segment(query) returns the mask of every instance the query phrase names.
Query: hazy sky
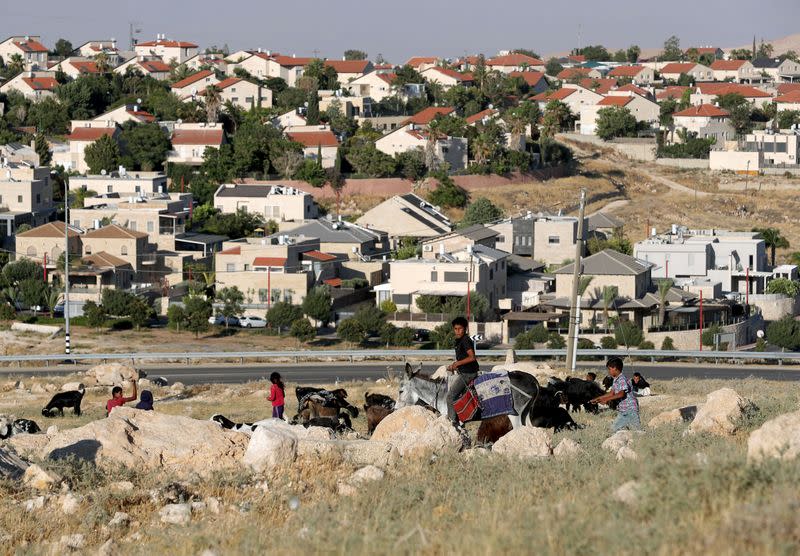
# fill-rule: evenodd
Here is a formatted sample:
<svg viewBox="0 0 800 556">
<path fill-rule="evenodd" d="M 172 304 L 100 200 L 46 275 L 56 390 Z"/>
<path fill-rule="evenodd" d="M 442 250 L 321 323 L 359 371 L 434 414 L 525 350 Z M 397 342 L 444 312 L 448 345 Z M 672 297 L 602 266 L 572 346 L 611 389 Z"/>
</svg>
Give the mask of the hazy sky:
<svg viewBox="0 0 800 556">
<path fill-rule="evenodd" d="M 800 0 L 764 0 L 746 3 L 727 0 L 674 0 L 663 2 L 624 0 L 567 0 L 542 2 L 534 0 L 394 0 L 340 1 L 320 0 L 290 1 L 130 0 L 123 2 L 88 0 L 40 0 L 32 4 L 0 0 L 0 37 L 16 34 L 39 34 L 50 48 L 58 37 L 68 38 L 75 46 L 92 39 L 116 38 L 127 49 L 130 21 L 139 21 L 142 41 L 154 38 L 157 33 L 164 33 L 170 38 L 192 41 L 202 46 L 229 44 L 231 50 L 260 47 L 288 54 L 340 57 L 345 48 L 366 50 L 373 58 L 379 53 L 396 64 L 413 55 L 459 56 L 465 52 L 492 54 L 501 49 L 529 48 L 543 54 L 568 50 L 578 44 L 603 44 L 612 49 L 638 43 L 642 48 L 660 47 L 667 35 L 678 34 L 682 46 L 713 44 L 724 47 L 751 43 L 753 35 L 769 39 L 800 32 Z"/>
</svg>

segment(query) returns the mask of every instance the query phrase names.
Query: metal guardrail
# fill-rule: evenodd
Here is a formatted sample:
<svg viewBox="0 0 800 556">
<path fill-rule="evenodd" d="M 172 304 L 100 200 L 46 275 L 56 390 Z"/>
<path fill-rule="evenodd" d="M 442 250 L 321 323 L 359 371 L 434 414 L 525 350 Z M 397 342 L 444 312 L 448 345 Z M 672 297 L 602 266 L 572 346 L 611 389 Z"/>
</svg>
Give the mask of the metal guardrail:
<svg viewBox="0 0 800 556">
<path fill-rule="evenodd" d="M 134 364 L 151 361 L 228 360 L 272 360 L 315 361 L 335 360 L 352 362 L 358 360 L 393 360 L 397 361 L 451 359 L 453 350 L 377 350 L 323 350 L 230 352 L 196 352 L 79 354 L 25 355 L 0 356 L 0 365 L 27 362 L 41 362 L 48 365 L 52 362 L 68 363 L 116 361 L 130 361 Z M 800 352 L 693 351 L 581 349 L 577 351 L 578 357 L 584 359 L 598 359 L 615 356 L 655 360 L 693 359 L 698 362 L 702 360 L 726 360 L 741 363 L 757 361 L 781 364 L 785 362 L 800 362 Z M 531 357 L 552 359 L 565 358 L 566 349 L 542 349 L 538 350 L 517 350 L 516 355 L 520 357 Z M 505 359 L 508 349 L 477 350 L 479 357 Z"/>
</svg>

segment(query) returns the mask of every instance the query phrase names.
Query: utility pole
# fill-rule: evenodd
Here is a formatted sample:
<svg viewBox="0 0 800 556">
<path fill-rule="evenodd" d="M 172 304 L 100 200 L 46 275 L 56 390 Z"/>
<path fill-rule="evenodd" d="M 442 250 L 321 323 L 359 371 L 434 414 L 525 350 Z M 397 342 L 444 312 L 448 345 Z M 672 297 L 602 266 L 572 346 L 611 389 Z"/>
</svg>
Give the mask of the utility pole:
<svg viewBox="0 0 800 556">
<path fill-rule="evenodd" d="M 65 256 L 64 279 L 65 284 L 64 301 L 65 335 L 65 354 L 70 356 L 70 315 L 69 292 L 69 278 L 68 274 L 69 266 L 69 201 L 69 192 L 68 177 L 66 177 L 65 182 L 64 204 L 65 210 L 64 216 L 65 238 Z"/>
<path fill-rule="evenodd" d="M 578 225 L 572 288 L 568 338 L 566 358 L 566 366 L 571 372 L 575 370 L 580 313 L 579 283 L 581 275 L 581 269 L 582 265 L 581 261 L 584 247 L 584 217 L 586 201 L 586 190 L 582 188 L 581 193 L 578 218 Z"/>
</svg>

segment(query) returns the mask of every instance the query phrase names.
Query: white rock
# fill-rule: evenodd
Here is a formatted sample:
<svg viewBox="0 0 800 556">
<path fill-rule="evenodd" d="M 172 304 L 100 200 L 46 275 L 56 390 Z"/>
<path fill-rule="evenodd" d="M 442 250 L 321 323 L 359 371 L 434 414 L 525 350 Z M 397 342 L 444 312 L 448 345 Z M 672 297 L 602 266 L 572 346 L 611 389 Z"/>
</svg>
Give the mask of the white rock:
<svg viewBox="0 0 800 556">
<path fill-rule="evenodd" d="M 114 362 L 94 366 L 86 372 L 86 377 L 93 377 L 99 386 L 120 386 L 125 382 L 135 381 L 140 377 L 140 373 L 132 367 L 118 362 Z"/>
<path fill-rule="evenodd" d="M 44 394 L 47 392 L 45 388 L 42 384 L 36 383 L 34 383 L 31 387 L 31 393 L 34 394 Z"/>
<path fill-rule="evenodd" d="M 215 514 L 219 514 L 221 510 L 221 504 L 218 498 L 214 497 L 208 497 L 205 501 L 208 509 L 211 513 Z"/>
<path fill-rule="evenodd" d="M 186 388 L 184 384 L 180 382 L 176 382 L 169 386 L 169 391 L 174 394 L 178 394 L 182 393 L 185 389 Z"/>
<path fill-rule="evenodd" d="M 632 505 L 637 503 L 642 484 L 639 481 L 632 480 L 624 483 L 613 492 L 613 497 L 617 500 L 625 504 Z"/>
<path fill-rule="evenodd" d="M 401 457 L 425 457 L 431 454 L 456 453 L 462 449 L 462 439 L 456 430 L 445 416 L 437 416 L 429 410 L 419 406 L 408 406 L 396 410 L 380 422 L 373 433 L 370 441 L 378 441 L 387 442 L 396 447 Z"/>
<path fill-rule="evenodd" d="M 45 386 L 45 390 L 49 393 L 54 392 L 58 390 L 58 388 L 55 384 L 51 383 L 47 383 Z"/>
<path fill-rule="evenodd" d="M 647 423 L 650 428 L 655 428 L 667 424 L 677 424 L 685 422 L 691 422 L 695 417 L 698 410 L 697 406 L 688 406 L 684 407 L 662 412 L 654 417 Z"/>
<path fill-rule="evenodd" d="M 64 549 L 69 550 L 80 550 L 84 548 L 85 544 L 85 538 L 83 534 L 78 533 L 74 534 L 68 535 L 63 535 L 60 540 L 59 543 Z"/>
<path fill-rule="evenodd" d="M 54 487 L 54 485 L 60 482 L 61 478 L 56 474 L 45 470 L 37 464 L 31 464 L 25 471 L 23 477 L 23 484 L 36 490 L 45 491 L 49 490 Z"/>
<path fill-rule="evenodd" d="M 492 452 L 508 456 L 523 458 L 537 458 L 548 457 L 552 455 L 552 435 L 547 429 L 525 426 L 513 430 L 502 437 L 492 446 Z"/>
<path fill-rule="evenodd" d="M 67 382 L 61 386 L 61 391 L 78 391 L 86 386 L 81 382 Z"/>
<path fill-rule="evenodd" d="M 255 472 L 263 472 L 279 466 L 291 464 L 297 455 L 297 439 L 291 434 L 274 428 L 258 427 L 252 436 L 242 460 L 244 464 L 250 466 Z"/>
<path fill-rule="evenodd" d="M 195 502 L 191 502 L 191 507 L 192 513 L 201 513 L 205 511 L 206 509 L 206 503 L 201 501 L 193 501 Z"/>
<path fill-rule="evenodd" d="M 732 388 L 722 388 L 707 395 L 706 402 L 696 415 L 688 429 L 693 433 L 708 433 L 723 436 L 733 435 L 739 427 L 741 419 L 756 409 L 752 402 L 738 395 Z"/>
<path fill-rule="evenodd" d="M 747 454 L 750 461 L 757 461 L 767 458 L 777 458 L 785 461 L 794 460 L 800 455 L 800 410 L 790 413 L 784 414 L 767 421 L 759 428 L 752 432 L 749 437 Z"/>
<path fill-rule="evenodd" d="M 638 454 L 634 450 L 627 446 L 624 446 L 618 450 L 616 454 L 617 461 L 628 460 L 638 460 Z"/>
<path fill-rule="evenodd" d="M 191 506 L 185 503 L 183 504 L 170 504 L 166 505 L 159 510 L 160 522 L 177 525 L 187 525 L 191 520 Z"/>
<path fill-rule="evenodd" d="M 353 473 L 348 480 L 351 485 L 358 486 L 370 482 L 383 480 L 385 474 L 383 470 L 373 465 L 369 465 L 362 468 Z"/>
<path fill-rule="evenodd" d="M 26 512 L 34 512 L 32 511 L 43 509 L 45 504 L 46 499 L 45 496 L 38 496 L 27 500 L 23 502 L 23 506 Z"/>
<path fill-rule="evenodd" d="M 567 458 L 577 456 L 586 452 L 579 443 L 569 438 L 563 438 L 553 450 L 553 455 L 558 458 Z"/>
<path fill-rule="evenodd" d="M 354 496 L 358 493 L 358 489 L 353 485 L 347 482 L 341 481 L 337 483 L 337 491 L 340 496 Z"/>
<path fill-rule="evenodd" d="M 615 433 L 604 441 L 601 445 L 601 448 L 617 453 L 622 447 L 630 447 L 637 435 L 644 434 L 640 431 L 620 430 Z"/>
<path fill-rule="evenodd" d="M 97 554 L 97 556 L 117 556 L 118 552 L 117 544 L 115 539 L 108 539 L 104 544 L 99 547 Z"/>
<path fill-rule="evenodd" d="M 117 493 L 128 493 L 134 491 L 134 484 L 129 481 L 117 481 L 110 484 L 109 487 L 111 490 Z"/>
<path fill-rule="evenodd" d="M 72 515 L 78 512 L 80 505 L 80 500 L 77 496 L 72 493 L 66 493 L 60 497 L 61 504 L 61 508 L 62 512 L 66 515 Z"/>
<path fill-rule="evenodd" d="M 127 513 L 123 512 L 116 512 L 113 518 L 109 521 L 108 526 L 110 528 L 123 528 L 127 527 L 130 523 L 130 517 Z"/>
<path fill-rule="evenodd" d="M 147 389 L 150 390 L 154 387 L 152 382 L 149 379 L 145 378 L 140 378 L 138 381 L 138 386 L 139 390 Z"/>
<path fill-rule="evenodd" d="M 57 434 L 59 431 L 59 427 L 56 425 L 50 425 L 46 430 L 46 434 L 47 436 L 51 436 Z"/>
</svg>

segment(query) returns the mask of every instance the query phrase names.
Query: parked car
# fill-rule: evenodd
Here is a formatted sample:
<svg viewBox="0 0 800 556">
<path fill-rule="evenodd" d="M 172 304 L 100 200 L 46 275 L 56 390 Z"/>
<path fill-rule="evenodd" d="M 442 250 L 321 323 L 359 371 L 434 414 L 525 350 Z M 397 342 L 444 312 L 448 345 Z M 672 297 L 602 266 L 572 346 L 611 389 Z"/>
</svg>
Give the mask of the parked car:
<svg viewBox="0 0 800 556">
<path fill-rule="evenodd" d="M 430 332 L 425 329 L 416 329 L 414 333 L 414 341 L 419 342 L 425 342 L 429 341 L 430 337 Z"/>
<path fill-rule="evenodd" d="M 209 324 L 225 326 L 226 322 L 226 318 L 222 315 L 217 315 L 215 316 L 211 316 L 208 320 Z M 229 317 L 227 320 L 227 326 L 240 326 L 240 320 L 236 317 Z"/>
<path fill-rule="evenodd" d="M 267 324 L 266 320 L 260 317 L 254 316 L 245 316 L 239 319 L 239 326 L 246 328 L 265 328 Z"/>
</svg>

